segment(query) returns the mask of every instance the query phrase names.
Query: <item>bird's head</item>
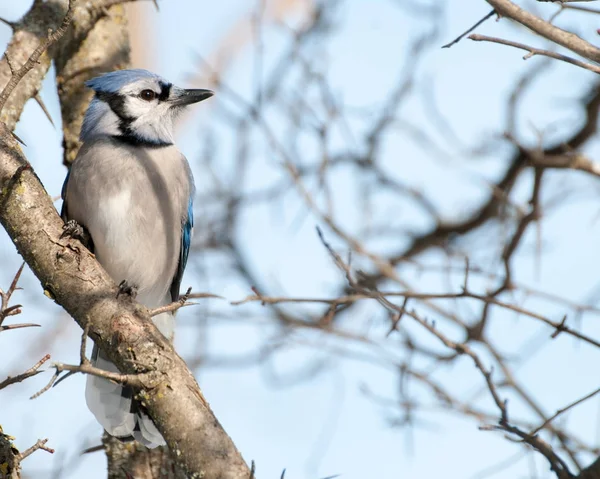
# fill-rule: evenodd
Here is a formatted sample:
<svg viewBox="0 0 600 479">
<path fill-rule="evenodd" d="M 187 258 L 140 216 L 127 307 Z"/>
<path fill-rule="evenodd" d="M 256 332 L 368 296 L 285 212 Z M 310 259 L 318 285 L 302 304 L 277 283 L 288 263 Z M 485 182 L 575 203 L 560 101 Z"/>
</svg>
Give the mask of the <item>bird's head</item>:
<svg viewBox="0 0 600 479">
<path fill-rule="evenodd" d="M 81 130 L 81 140 L 85 141 L 100 136 L 115 136 L 129 143 L 159 146 L 173 144 L 173 124 L 176 117 L 185 106 L 207 99 L 213 95 L 213 91 L 202 89 L 185 89 L 177 87 L 154 73 L 140 69 L 130 69 L 111 72 L 88 81 L 86 85 L 95 91 L 95 95 L 87 110 Z"/>
</svg>

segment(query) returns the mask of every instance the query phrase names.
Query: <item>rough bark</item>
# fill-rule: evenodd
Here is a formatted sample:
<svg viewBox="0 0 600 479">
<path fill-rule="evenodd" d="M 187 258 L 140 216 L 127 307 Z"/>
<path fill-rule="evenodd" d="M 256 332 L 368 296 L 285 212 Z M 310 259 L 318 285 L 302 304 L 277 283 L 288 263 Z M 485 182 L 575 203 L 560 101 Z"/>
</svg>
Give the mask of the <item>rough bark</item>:
<svg viewBox="0 0 600 479">
<path fill-rule="evenodd" d="M 137 442 L 125 443 L 105 433 L 103 437 L 103 443 L 108 459 L 109 457 L 108 479 L 122 479 L 126 470 L 130 477 L 144 479 L 149 478 L 172 479 L 187 479 L 185 472 L 175 464 L 167 448 L 162 447 L 154 449 L 150 451 Z"/>
<path fill-rule="evenodd" d="M 13 35 L 4 55 L 0 61 L 0 91 L 8 83 L 11 77 L 11 72 L 7 57 L 13 67 L 17 68 L 24 64 L 40 43 L 41 39 L 47 35 L 49 28 L 55 28 L 62 20 L 66 11 L 66 2 L 62 0 L 50 0 L 45 3 L 36 1 L 29 12 L 19 21 L 13 25 Z M 14 130 L 26 102 L 39 92 L 43 79 L 47 73 L 51 63 L 51 55 L 46 51 L 35 66 L 21 81 L 18 86 L 9 98 L 0 115 L 0 121 L 4 122 L 10 130 Z"/>
<path fill-rule="evenodd" d="M 0 479 L 20 479 L 20 468 L 18 458 L 19 453 L 12 443 L 9 436 L 2 433 L 2 429 L 0 426 Z"/>
<path fill-rule="evenodd" d="M 168 445 L 177 465 L 183 469 L 189 478 L 219 479 L 232 478 L 249 478 L 250 471 L 235 446 L 211 411 L 193 376 L 167 340 L 157 331 L 144 307 L 122 295 L 117 299 L 118 288 L 92 255 L 75 240 L 60 238 L 63 224 L 47 194 L 6 125 L 0 123 L 0 220 L 20 253 L 42 284 L 45 294 L 64 307 L 83 329 L 88 324 L 89 335 L 108 355 L 121 371 L 128 374 L 145 373 L 141 378 L 143 387 L 138 393 Z"/>
</svg>

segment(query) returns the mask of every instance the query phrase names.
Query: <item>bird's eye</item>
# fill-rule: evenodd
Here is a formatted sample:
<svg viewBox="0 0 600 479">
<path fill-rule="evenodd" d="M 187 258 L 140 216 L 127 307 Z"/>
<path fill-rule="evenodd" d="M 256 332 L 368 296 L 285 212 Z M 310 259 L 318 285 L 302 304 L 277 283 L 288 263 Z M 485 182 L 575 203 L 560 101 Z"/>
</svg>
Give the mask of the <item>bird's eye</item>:
<svg viewBox="0 0 600 479">
<path fill-rule="evenodd" d="M 156 93 L 152 90 L 148 89 L 141 91 L 140 97 L 144 100 L 147 101 L 151 101 L 156 98 Z"/>
</svg>

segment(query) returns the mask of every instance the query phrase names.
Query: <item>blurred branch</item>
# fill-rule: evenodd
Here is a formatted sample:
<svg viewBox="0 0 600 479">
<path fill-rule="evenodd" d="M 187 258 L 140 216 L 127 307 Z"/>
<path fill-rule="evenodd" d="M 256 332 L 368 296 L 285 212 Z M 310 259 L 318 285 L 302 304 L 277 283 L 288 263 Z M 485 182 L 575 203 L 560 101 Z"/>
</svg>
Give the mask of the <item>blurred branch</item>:
<svg viewBox="0 0 600 479">
<path fill-rule="evenodd" d="M 460 35 L 450 42 L 442 46 L 441 48 L 449 48 L 463 39 L 467 35 L 473 31 L 496 13 L 495 9 L 493 9 L 480 20 Z"/>
<path fill-rule="evenodd" d="M 468 38 L 474 41 L 480 41 L 496 43 L 513 47 L 530 52 L 522 58 L 526 60 L 536 55 L 544 56 L 559 60 L 586 69 L 595 73 L 600 73 L 600 66 L 598 66 L 575 59 L 564 55 L 547 50 L 539 49 L 520 43 L 504 39 L 477 34 L 471 34 Z"/>
<path fill-rule="evenodd" d="M 415 310 L 406 310 L 389 301 L 381 292 L 374 289 L 369 292 L 387 309 L 394 310 L 401 314 L 405 314 L 412 318 L 420 325 L 439 340 L 444 346 L 456 352 L 457 356 L 467 355 L 484 378 L 488 390 L 495 404 L 500 412 L 500 418 L 497 425 L 491 428 L 500 429 L 513 434 L 517 436 L 543 455 L 549 462 L 552 470 L 556 472 L 559 479 L 568 479 L 572 477 L 566 464 L 554 451 L 551 446 L 535 435 L 529 435 L 516 426 L 509 423 L 507 407 L 507 400 L 501 399 L 496 384 L 492 381 L 492 371 L 487 369 L 480 357 L 468 344 L 453 341 L 447 336 L 433 323 L 420 316 Z M 337 265 L 344 273 L 347 281 L 352 289 L 359 290 L 364 293 L 365 289 L 354 280 L 350 265 L 345 263 L 342 259 L 325 240 L 319 229 L 319 237 Z M 467 282 L 465 277 L 465 291 Z"/>
</svg>

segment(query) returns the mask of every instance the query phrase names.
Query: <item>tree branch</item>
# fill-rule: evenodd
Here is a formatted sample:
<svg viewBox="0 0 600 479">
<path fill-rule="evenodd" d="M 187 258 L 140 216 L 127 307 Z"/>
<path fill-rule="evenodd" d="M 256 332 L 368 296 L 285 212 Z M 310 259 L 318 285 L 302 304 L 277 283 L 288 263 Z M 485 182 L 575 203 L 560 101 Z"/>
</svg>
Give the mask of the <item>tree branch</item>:
<svg viewBox="0 0 600 479">
<path fill-rule="evenodd" d="M 46 362 L 50 359 L 50 354 L 46 354 L 44 357 L 28 370 L 22 373 L 12 377 L 8 376 L 4 381 L 0 382 L 0 390 L 10 385 L 15 383 L 20 382 L 28 378 L 36 375 L 40 373 L 39 368 Z"/>
<path fill-rule="evenodd" d="M 500 15 L 511 19 L 527 27 L 535 33 L 584 57 L 595 62 L 600 62 L 600 49 L 591 44 L 573 33 L 564 30 L 534 15 L 523 9 L 509 0 L 486 0 Z"/>
<path fill-rule="evenodd" d="M 600 67 L 589 63 L 585 62 L 554 52 L 547 50 L 535 48 L 524 44 L 500 38 L 487 36 L 478 34 L 471 34 L 468 38 L 474 41 L 482 41 L 495 43 L 510 46 L 530 52 L 522 58 L 525 60 L 537 55 L 544 56 L 559 60 L 586 69 L 595 73 L 600 73 Z"/>
<path fill-rule="evenodd" d="M 7 62 L 11 73 L 10 79 L 0 94 L 0 112 L 2 111 L 8 98 L 21 80 L 38 62 L 41 56 L 46 52 L 48 48 L 59 40 L 65 33 L 73 18 L 73 10 L 76 0 L 69 0 L 69 6 L 61 24 L 54 32 L 49 29 L 47 36 L 37 47 L 17 71 L 15 71 L 8 57 L 8 52 L 4 55 Z"/>
</svg>

